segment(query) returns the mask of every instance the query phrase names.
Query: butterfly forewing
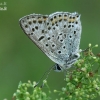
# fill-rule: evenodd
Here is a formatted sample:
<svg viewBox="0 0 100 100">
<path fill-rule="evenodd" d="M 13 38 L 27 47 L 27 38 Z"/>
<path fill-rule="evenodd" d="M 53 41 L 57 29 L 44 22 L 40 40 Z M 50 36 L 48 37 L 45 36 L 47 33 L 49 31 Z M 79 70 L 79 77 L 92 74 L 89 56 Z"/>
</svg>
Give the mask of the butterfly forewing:
<svg viewBox="0 0 100 100">
<path fill-rule="evenodd" d="M 40 44 L 42 43 L 38 42 L 44 38 L 44 34 L 42 33 L 46 33 L 46 23 L 45 25 L 46 20 L 48 17 L 49 16 L 44 16 L 37 14 L 32 14 L 27 16 L 26 16 L 20 19 L 20 25 L 25 33 L 26 33 L 26 36 L 27 34 L 29 38 L 35 43 L 37 43 L 35 44 L 39 46 L 38 47 L 42 48 L 43 45 Z"/>
</svg>

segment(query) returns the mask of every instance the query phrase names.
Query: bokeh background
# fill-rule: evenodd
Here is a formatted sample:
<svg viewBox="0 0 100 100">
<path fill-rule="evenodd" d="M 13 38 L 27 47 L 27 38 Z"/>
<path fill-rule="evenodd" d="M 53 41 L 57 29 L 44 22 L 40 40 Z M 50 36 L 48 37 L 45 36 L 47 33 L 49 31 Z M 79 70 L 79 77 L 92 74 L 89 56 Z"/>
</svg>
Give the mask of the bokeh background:
<svg viewBox="0 0 100 100">
<path fill-rule="evenodd" d="M 83 49 L 87 48 L 89 43 L 93 45 L 97 44 L 100 46 L 100 0 L 0 0 L 0 3 L 6 2 L 7 3 L 6 8 L 7 6 L 7 11 L 0 11 L 0 100 L 4 100 L 2 99 L 6 98 L 9 100 L 11 100 L 13 93 L 16 91 L 19 81 L 26 82 L 29 80 L 34 81 L 38 81 L 45 71 L 54 64 L 46 55 L 42 53 L 32 41 L 24 34 L 19 25 L 19 19 L 24 16 L 30 14 L 34 13 L 41 14 L 49 14 L 58 11 L 73 12 L 77 12 L 81 14 L 82 30 L 82 34 L 80 48 Z M 51 90 L 57 89 L 61 89 L 64 83 L 64 73 L 59 73 L 52 71 L 49 76 L 48 81 L 48 85 L 50 86 Z M 100 47 L 96 49 L 94 51 L 95 54 L 99 52 L 100 52 Z M 54 94 L 52 94 L 52 98 L 54 98 L 57 96 Z M 99 100 L 99 96 L 98 98 L 95 100 Z M 2 6 L 1 4 L 0 7 Z"/>
</svg>

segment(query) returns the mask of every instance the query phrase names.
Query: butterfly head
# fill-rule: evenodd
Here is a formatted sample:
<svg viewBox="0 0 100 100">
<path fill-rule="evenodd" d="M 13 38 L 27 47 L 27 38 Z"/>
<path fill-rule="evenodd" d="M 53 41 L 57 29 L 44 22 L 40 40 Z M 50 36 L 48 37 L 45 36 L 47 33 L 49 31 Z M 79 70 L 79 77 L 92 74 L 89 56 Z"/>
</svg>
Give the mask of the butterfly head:
<svg viewBox="0 0 100 100">
<path fill-rule="evenodd" d="M 63 70 L 63 69 L 60 65 L 56 64 L 55 64 L 53 68 L 54 71 L 58 72 L 62 72 Z"/>
<path fill-rule="evenodd" d="M 57 72 L 61 72 L 69 68 L 77 61 L 80 56 L 80 54 L 78 53 L 76 53 L 72 55 L 69 57 L 70 58 L 66 60 L 64 65 L 62 66 L 58 64 L 55 64 L 53 68 L 53 70 Z"/>
</svg>

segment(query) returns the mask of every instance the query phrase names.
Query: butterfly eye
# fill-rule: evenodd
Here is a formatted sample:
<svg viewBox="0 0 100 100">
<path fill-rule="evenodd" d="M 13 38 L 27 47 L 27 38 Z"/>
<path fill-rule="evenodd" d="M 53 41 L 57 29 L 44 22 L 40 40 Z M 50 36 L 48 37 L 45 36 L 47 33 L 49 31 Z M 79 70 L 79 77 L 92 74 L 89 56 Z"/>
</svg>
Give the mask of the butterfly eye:
<svg viewBox="0 0 100 100">
<path fill-rule="evenodd" d="M 63 69 L 57 64 L 55 64 L 53 68 L 53 70 L 57 72 L 61 72 Z"/>
<path fill-rule="evenodd" d="M 57 70 L 61 70 L 60 66 L 57 64 Z"/>
<path fill-rule="evenodd" d="M 79 54 L 75 54 L 74 56 L 75 58 L 79 58 Z"/>
</svg>

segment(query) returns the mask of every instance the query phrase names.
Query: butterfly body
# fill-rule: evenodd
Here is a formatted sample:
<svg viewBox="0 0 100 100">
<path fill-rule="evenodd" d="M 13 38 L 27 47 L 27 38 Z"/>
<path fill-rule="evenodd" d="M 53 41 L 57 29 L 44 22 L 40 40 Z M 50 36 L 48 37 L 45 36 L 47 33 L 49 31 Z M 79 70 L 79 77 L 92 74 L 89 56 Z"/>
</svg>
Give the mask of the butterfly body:
<svg viewBox="0 0 100 100">
<path fill-rule="evenodd" d="M 65 70 L 70 67 L 71 67 L 71 65 L 75 63 L 80 56 L 79 53 L 79 47 L 81 35 L 81 28 L 80 15 L 78 13 L 74 12 L 75 13 L 63 12 L 58 12 L 48 15 L 34 14 L 28 15 L 20 19 L 20 26 L 21 26 L 23 30 L 30 39 L 46 54 L 52 61 L 56 63 L 55 67 L 54 68 L 55 71 L 60 71 Z M 58 70 L 58 68 L 60 69 L 62 70 Z"/>
</svg>

